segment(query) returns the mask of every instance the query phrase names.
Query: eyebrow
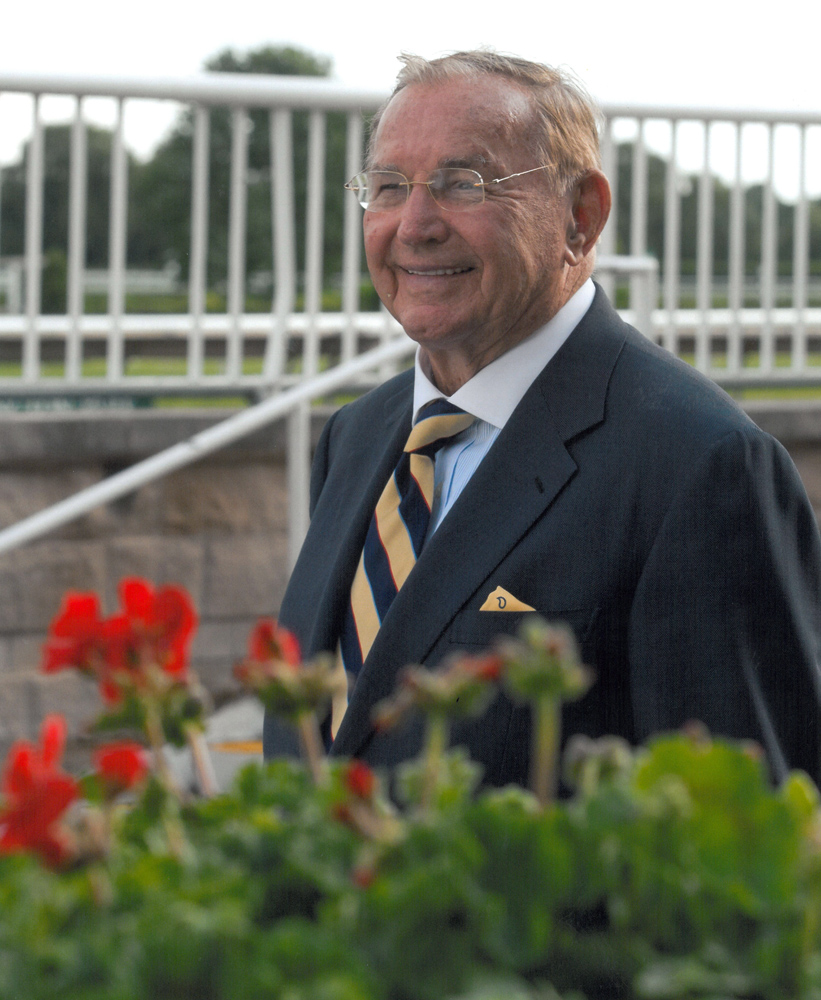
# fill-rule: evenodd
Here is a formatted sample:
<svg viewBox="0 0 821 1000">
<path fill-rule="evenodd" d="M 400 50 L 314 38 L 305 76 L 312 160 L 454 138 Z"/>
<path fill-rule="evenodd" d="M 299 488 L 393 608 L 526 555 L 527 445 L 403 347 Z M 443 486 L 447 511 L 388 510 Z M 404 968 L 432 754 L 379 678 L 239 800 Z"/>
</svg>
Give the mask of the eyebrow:
<svg viewBox="0 0 821 1000">
<path fill-rule="evenodd" d="M 451 167 L 473 169 L 480 167 L 485 167 L 489 165 L 489 160 L 485 155 L 478 154 L 468 157 L 462 157 L 450 158 L 440 162 L 439 167 Z"/>
<path fill-rule="evenodd" d="M 437 165 L 437 169 L 449 167 L 471 169 L 476 170 L 481 167 L 488 167 L 490 164 L 489 158 L 481 154 L 476 154 L 472 156 L 462 157 L 450 157 L 440 160 Z M 378 170 L 391 171 L 399 173 L 404 173 L 396 163 L 382 163 L 375 161 L 369 165 L 367 169 L 374 170 Z"/>
</svg>

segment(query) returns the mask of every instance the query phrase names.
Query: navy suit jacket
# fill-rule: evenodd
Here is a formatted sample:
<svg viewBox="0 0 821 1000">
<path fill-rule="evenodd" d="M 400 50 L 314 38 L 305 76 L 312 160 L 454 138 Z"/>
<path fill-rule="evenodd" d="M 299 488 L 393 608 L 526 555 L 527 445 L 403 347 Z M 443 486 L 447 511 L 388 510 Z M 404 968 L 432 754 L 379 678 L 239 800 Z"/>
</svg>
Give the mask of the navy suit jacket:
<svg viewBox="0 0 821 1000">
<path fill-rule="evenodd" d="M 375 704 L 393 691 L 398 671 L 409 662 L 433 666 L 455 650 L 481 651 L 499 634 L 518 631 L 523 613 L 480 611 L 488 595 L 499 585 L 547 619 L 569 623 L 598 679 L 584 699 L 564 708 L 563 733 L 617 734 L 634 743 L 698 719 L 716 734 L 757 740 L 765 748 L 775 778 L 795 767 L 818 775 L 819 739 L 821 547 L 816 521 L 795 467 L 779 443 L 759 429 L 717 386 L 624 324 L 599 288 L 589 312 L 531 387 L 420 558 L 390 609 L 365 662 L 332 752 L 389 767 L 418 752 L 422 723 L 384 734 L 375 734 L 369 717 Z M 280 623 L 296 633 L 307 655 L 335 648 L 370 516 L 405 442 L 411 424 L 413 373 L 407 371 L 337 412 L 326 425 L 315 456 L 311 492 L 312 523 L 281 607 Z M 525 783 L 528 767 L 529 711 L 500 696 L 482 717 L 455 726 L 454 736 L 483 766 L 489 784 Z M 289 750 L 288 737 L 269 717 L 264 738 L 266 757 Z"/>
</svg>

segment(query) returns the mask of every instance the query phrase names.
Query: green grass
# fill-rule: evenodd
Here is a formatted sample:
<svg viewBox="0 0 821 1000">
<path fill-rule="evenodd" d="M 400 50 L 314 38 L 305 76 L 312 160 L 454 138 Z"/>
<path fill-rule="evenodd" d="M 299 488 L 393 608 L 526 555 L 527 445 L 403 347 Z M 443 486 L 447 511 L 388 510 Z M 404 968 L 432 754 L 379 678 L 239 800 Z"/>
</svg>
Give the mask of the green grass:
<svg viewBox="0 0 821 1000">
<path fill-rule="evenodd" d="M 186 359 L 140 357 L 126 360 L 124 367 L 124 374 L 129 377 L 186 377 L 188 368 Z M 107 370 L 106 358 L 92 358 L 83 360 L 81 368 L 81 377 L 91 379 L 105 377 Z M 41 365 L 40 374 L 43 379 L 59 379 L 65 377 L 65 364 L 61 362 L 45 362 Z M 206 358 L 203 363 L 203 373 L 207 376 L 218 376 L 225 373 L 225 363 L 223 359 L 215 358 Z M 262 375 L 263 359 L 259 357 L 245 357 L 242 363 L 242 375 Z M 13 378 L 22 376 L 22 365 L 18 362 L 2 362 L 0 366 L 0 377 Z"/>
<path fill-rule="evenodd" d="M 189 306 L 187 293 L 160 295 L 162 294 L 128 293 L 125 298 L 125 313 L 130 314 L 187 314 Z M 84 313 L 97 315 L 107 313 L 108 297 L 106 293 L 88 293 L 84 299 Z M 272 309 L 272 296 L 262 296 L 246 295 L 244 302 L 244 313 L 270 313 Z M 379 300 L 370 282 L 363 282 L 360 287 L 360 311 L 379 311 Z M 323 291 L 321 297 L 321 311 L 326 312 L 337 312 L 342 310 L 342 295 L 340 290 L 332 288 Z M 210 314 L 226 313 L 227 309 L 227 298 L 225 294 L 209 291 L 206 296 L 206 312 Z M 294 312 L 304 312 L 304 294 L 297 294 L 294 304 Z"/>
<path fill-rule="evenodd" d="M 821 387 L 807 386 L 775 386 L 771 387 L 755 387 L 740 389 L 734 389 L 730 393 L 734 398 L 740 401 L 773 400 L 793 401 L 802 400 L 812 401 L 821 399 Z"/>
<path fill-rule="evenodd" d="M 192 396 L 158 395 L 153 392 L 145 395 L 142 405 L 164 408 L 238 408 L 248 405 L 250 397 L 236 394 Z M 175 358 L 138 356 L 126 359 L 124 369 L 125 377 L 170 378 L 185 378 L 188 370 L 187 358 Z M 763 386 L 731 389 L 731 394 L 740 401 L 765 399 L 788 400 L 804 399 L 809 400 L 821 399 L 821 386 Z M 106 377 L 107 363 L 104 357 L 84 358 L 81 375 L 91 383 Z M 59 380 L 65 377 L 65 363 L 58 361 L 47 361 L 40 366 L 43 380 Z M 264 361 L 261 356 L 245 356 L 242 360 L 242 374 L 246 376 L 262 375 Z M 206 377 L 217 377 L 225 373 L 225 359 L 221 357 L 204 358 L 203 372 Z M 13 379 L 22 377 L 21 362 L 2 362 L 0 366 L 0 377 Z M 726 352 L 717 351 L 711 354 L 711 364 L 718 374 L 729 365 Z M 760 352 L 750 351 L 743 354 L 743 369 L 754 371 L 760 364 Z M 317 404 L 341 405 L 355 398 L 356 393 L 346 393 L 319 400 Z M 783 369 L 790 367 L 792 355 L 787 351 L 777 351 L 775 357 L 775 367 Z M 302 357 L 295 357 L 288 363 L 287 372 L 298 375 L 302 368 Z M 821 376 L 821 352 L 814 352 L 807 357 L 807 365 L 818 368 Z M 319 360 L 319 370 L 324 372 L 333 362 L 333 358 L 324 354 Z M 678 355 L 692 366 L 695 362 L 694 351 L 683 351 Z M 134 386 L 122 387 L 126 394 L 134 393 Z"/>
</svg>

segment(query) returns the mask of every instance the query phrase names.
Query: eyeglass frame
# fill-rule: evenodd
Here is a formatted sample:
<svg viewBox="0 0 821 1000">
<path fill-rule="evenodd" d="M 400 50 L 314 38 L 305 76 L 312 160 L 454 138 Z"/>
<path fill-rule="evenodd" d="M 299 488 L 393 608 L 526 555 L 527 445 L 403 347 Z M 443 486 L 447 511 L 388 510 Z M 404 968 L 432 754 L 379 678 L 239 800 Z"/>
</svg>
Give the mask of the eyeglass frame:
<svg viewBox="0 0 821 1000">
<path fill-rule="evenodd" d="M 432 199 L 443 211 L 468 211 L 485 203 L 486 195 L 485 188 L 512 179 L 552 167 L 552 164 L 545 164 L 503 177 L 484 181 L 478 171 L 471 168 L 463 167 L 448 167 L 438 168 L 431 173 L 427 180 L 411 180 L 399 170 L 375 168 L 362 170 L 344 184 L 344 188 L 356 194 L 360 206 L 366 211 L 371 211 L 377 214 L 382 214 L 402 208 L 410 198 L 411 188 L 415 185 L 423 185 L 427 187 Z M 482 190 L 482 200 L 474 203 L 467 203 L 464 208 L 459 209 L 449 208 L 438 201 L 431 191 L 432 175 L 443 170 L 462 170 L 475 174 L 478 180 L 474 186 Z M 357 178 L 371 172 L 396 174 L 404 179 L 406 190 L 405 201 L 400 205 L 388 209 L 376 210 L 364 205 L 358 194 L 364 188 L 353 186 Z"/>
</svg>

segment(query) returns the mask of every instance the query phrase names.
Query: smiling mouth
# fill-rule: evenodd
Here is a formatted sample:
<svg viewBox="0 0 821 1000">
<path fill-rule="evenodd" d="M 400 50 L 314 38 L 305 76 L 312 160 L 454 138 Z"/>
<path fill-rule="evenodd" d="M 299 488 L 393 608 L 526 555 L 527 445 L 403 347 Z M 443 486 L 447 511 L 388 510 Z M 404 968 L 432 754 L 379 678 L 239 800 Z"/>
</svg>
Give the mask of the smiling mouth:
<svg viewBox="0 0 821 1000">
<path fill-rule="evenodd" d="M 403 268 L 408 274 L 422 276 L 448 276 L 466 273 L 473 270 L 473 267 L 440 268 L 420 270 L 408 268 Z"/>
</svg>

